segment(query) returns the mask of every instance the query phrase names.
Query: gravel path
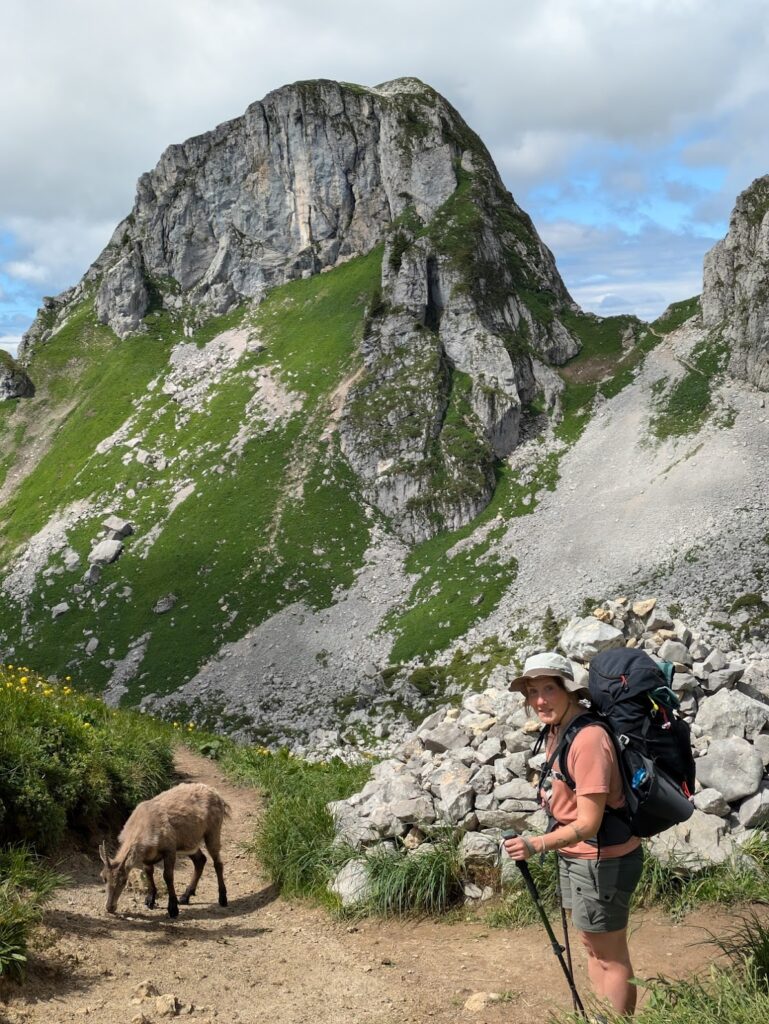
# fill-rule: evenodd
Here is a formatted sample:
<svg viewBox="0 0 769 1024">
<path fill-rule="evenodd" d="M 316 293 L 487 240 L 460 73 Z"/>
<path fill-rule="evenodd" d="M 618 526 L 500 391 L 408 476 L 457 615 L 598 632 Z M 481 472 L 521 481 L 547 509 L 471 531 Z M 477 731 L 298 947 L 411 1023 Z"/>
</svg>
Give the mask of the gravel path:
<svg viewBox="0 0 769 1024">
<path fill-rule="evenodd" d="M 174 1005 L 182 1018 L 205 1024 L 361 1024 L 459 1024 L 528 1024 L 569 1008 L 568 992 L 541 926 L 513 932 L 489 928 L 482 920 L 337 922 L 323 909 L 283 901 L 243 850 L 261 808 L 256 792 L 231 786 L 212 762 L 181 751 L 176 762 L 181 778 L 215 786 L 232 806 L 232 817 L 225 829 L 223 851 L 230 906 L 224 910 L 217 905 L 215 877 L 208 864 L 195 901 L 172 922 L 162 910 L 147 911 L 138 883 L 122 894 L 118 915 L 106 916 L 95 839 L 88 852 L 73 852 L 62 865 L 72 879 L 51 906 L 24 986 L 0 985 L 0 1020 L 6 1024 L 59 1024 L 87 1020 L 105 1024 L 160 1024 L 171 1017 L 163 1008 Z M 729 917 L 711 912 L 692 916 L 677 926 L 656 914 L 635 916 L 632 945 L 637 973 L 645 977 L 706 968 L 712 960 L 712 949 L 702 943 L 705 928 L 725 928 Z M 474 1013 L 464 1008 L 468 999 L 493 992 L 504 994 L 504 1001 L 489 1003 Z M 587 993 L 581 950 L 575 949 L 580 990 Z M 180 864 L 179 881 L 188 874 Z"/>
</svg>

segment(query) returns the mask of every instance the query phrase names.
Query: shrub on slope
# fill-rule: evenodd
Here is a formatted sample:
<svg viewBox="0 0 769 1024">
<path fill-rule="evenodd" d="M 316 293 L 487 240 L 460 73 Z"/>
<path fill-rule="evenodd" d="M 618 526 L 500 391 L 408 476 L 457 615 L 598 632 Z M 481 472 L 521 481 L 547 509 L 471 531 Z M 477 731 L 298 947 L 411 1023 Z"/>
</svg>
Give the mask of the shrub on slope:
<svg viewBox="0 0 769 1024">
<path fill-rule="evenodd" d="M 172 755 L 169 735 L 155 723 L 138 715 L 112 711 L 97 699 L 77 694 L 69 684 L 54 684 L 22 667 L 0 665 L 0 843 L 29 842 L 39 851 L 50 851 L 61 841 L 66 827 L 93 827 L 103 815 L 125 815 L 139 802 L 166 788 L 171 781 Z"/>
</svg>

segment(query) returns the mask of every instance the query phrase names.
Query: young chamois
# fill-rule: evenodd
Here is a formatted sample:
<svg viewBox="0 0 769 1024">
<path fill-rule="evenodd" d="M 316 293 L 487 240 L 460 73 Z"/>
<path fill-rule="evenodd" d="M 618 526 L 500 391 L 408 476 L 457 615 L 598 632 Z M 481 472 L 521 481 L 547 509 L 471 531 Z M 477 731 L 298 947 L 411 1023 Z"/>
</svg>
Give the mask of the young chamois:
<svg viewBox="0 0 769 1024">
<path fill-rule="evenodd" d="M 154 909 L 156 902 L 157 890 L 154 880 L 154 865 L 163 862 L 163 876 L 168 892 L 168 913 L 171 918 L 178 917 L 178 903 L 187 904 L 195 892 L 207 859 L 200 847 L 204 843 L 213 860 L 218 882 L 219 904 L 227 907 L 227 897 L 220 854 L 220 836 L 223 820 L 231 809 L 215 790 L 201 783 L 188 783 L 178 785 L 137 806 L 126 822 L 118 838 L 119 848 L 114 858 L 108 858 L 105 842 L 100 845 L 99 851 L 103 866 L 101 876 L 107 887 L 106 911 L 116 913 L 118 901 L 133 867 L 145 870 L 148 883 L 147 908 Z M 177 854 L 189 855 L 194 867 L 192 880 L 182 896 L 177 899 L 174 884 L 174 871 Z"/>
</svg>

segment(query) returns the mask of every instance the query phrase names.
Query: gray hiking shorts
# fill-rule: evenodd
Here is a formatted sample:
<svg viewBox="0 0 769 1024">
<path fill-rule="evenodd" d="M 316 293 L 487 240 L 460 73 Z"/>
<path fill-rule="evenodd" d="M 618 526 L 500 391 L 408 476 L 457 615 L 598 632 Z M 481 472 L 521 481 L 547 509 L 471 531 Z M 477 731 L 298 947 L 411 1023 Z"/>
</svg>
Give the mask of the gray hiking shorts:
<svg viewBox="0 0 769 1024">
<path fill-rule="evenodd" d="M 626 929 L 628 922 L 630 901 L 641 876 L 643 864 L 643 849 L 640 847 L 623 856 L 598 860 L 582 859 L 558 856 L 560 888 L 563 907 L 571 910 L 573 925 L 582 932 L 601 933 Z"/>
</svg>

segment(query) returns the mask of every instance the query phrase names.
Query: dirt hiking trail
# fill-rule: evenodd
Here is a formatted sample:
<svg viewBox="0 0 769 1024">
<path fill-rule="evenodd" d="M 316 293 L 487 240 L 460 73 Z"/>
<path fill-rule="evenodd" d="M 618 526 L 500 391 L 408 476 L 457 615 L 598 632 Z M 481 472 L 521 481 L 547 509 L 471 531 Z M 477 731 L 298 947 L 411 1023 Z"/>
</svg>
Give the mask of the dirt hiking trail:
<svg viewBox="0 0 769 1024">
<path fill-rule="evenodd" d="M 516 932 L 489 928 L 484 922 L 336 921 L 320 908 L 284 902 L 241 847 L 250 837 L 261 808 L 258 793 L 231 785 L 214 763 L 183 750 L 176 755 L 180 781 L 200 781 L 216 787 L 231 805 L 232 815 L 223 832 L 223 855 L 230 906 L 220 909 L 210 858 L 194 901 L 172 922 L 165 913 L 165 887 L 159 879 L 159 909 L 151 912 L 144 907 L 143 878 L 136 873 L 122 897 L 115 917 L 106 915 L 97 855 L 74 854 L 62 866 L 71 879 L 49 907 L 23 986 L 5 983 L 0 992 L 0 1021 L 10 1024 L 56 1024 L 87 1020 L 107 1024 L 154 1024 L 177 1016 L 203 1024 L 400 1024 L 404 1022 L 520 1024 L 547 1020 L 549 1010 L 569 1010 L 569 992 L 541 925 Z M 634 915 L 632 948 L 635 970 L 640 977 L 688 975 L 715 959 L 704 929 L 720 930 L 729 924 L 729 916 L 708 910 L 676 925 L 658 913 Z M 579 992 L 588 995 L 582 950 L 575 949 Z M 181 891 L 191 874 L 188 858 L 179 859 L 176 890 Z M 501 1001 L 486 1002 L 483 993 L 502 994 Z M 469 998 L 481 1008 L 465 1008 Z"/>
</svg>

